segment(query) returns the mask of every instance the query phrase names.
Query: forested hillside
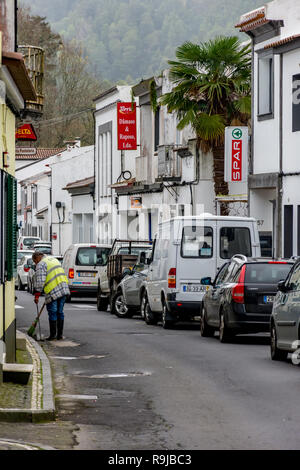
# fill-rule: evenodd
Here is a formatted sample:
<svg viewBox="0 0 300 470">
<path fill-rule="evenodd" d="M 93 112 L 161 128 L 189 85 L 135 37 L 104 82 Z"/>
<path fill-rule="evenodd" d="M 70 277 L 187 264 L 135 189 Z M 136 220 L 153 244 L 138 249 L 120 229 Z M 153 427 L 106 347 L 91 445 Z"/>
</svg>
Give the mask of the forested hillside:
<svg viewBox="0 0 300 470">
<path fill-rule="evenodd" d="M 234 25 L 238 20 L 240 15 L 263 4 L 263 0 L 62 0 L 21 0 L 21 4 L 30 5 L 33 13 L 47 17 L 55 31 L 61 34 L 65 39 L 74 39 L 82 41 L 94 72 L 102 77 L 113 81 L 120 80 L 125 80 L 129 77 L 135 79 L 149 76 L 165 67 L 167 60 L 173 57 L 177 46 L 188 40 L 197 42 L 205 40 L 219 34 L 235 34 Z"/>
</svg>

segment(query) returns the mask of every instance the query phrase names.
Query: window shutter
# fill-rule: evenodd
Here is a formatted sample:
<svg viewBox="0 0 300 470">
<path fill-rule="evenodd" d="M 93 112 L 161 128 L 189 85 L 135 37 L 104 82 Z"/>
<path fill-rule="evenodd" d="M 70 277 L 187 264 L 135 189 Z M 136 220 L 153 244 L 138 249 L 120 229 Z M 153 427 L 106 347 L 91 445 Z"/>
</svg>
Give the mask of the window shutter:
<svg viewBox="0 0 300 470">
<path fill-rule="evenodd" d="M 10 175 L 7 175 L 7 207 L 6 211 L 7 215 L 6 232 L 6 276 L 8 281 L 12 280 L 16 276 L 17 270 L 17 229 L 18 231 L 17 222 L 17 183 L 15 178 Z"/>
</svg>

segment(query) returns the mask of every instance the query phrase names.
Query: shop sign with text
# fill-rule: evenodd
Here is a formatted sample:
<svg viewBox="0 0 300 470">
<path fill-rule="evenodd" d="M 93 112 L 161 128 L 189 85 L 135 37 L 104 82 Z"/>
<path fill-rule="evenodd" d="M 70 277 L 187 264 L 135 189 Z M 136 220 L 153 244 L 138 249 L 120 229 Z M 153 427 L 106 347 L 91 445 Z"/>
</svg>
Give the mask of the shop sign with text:
<svg viewBox="0 0 300 470">
<path fill-rule="evenodd" d="M 118 150 L 126 151 L 127 150 L 137 150 L 137 129 L 136 108 L 136 104 L 129 103 L 118 103 L 117 106 L 118 135 Z"/>
</svg>

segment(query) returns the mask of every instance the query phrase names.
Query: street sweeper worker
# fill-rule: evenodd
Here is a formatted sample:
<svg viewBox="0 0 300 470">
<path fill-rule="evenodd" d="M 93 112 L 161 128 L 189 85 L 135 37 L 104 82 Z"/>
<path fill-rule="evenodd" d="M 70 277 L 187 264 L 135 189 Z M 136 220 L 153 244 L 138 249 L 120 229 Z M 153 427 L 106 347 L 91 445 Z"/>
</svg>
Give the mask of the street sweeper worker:
<svg viewBox="0 0 300 470">
<path fill-rule="evenodd" d="M 43 291 L 45 294 L 45 301 L 49 318 L 50 336 L 46 339 L 50 341 L 55 339 L 59 340 L 63 338 L 64 316 L 64 305 L 66 300 L 66 296 L 70 295 L 68 284 L 68 279 L 60 263 L 56 258 L 49 256 L 37 251 L 31 256 L 36 266 L 36 273 L 34 301 L 38 305 L 39 299 Z"/>
</svg>

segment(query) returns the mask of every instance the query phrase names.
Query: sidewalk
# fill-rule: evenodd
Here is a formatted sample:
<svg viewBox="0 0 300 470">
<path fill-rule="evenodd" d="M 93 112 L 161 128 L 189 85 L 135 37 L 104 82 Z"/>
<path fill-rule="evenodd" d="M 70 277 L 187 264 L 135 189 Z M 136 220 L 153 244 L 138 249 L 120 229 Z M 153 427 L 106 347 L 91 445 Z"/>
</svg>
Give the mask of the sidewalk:
<svg viewBox="0 0 300 470">
<path fill-rule="evenodd" d="M 25 365 L 31 363 L 33 367 L 30 379 L 27 385 L 19 385 L 11 382 L 0 384 L 0 422 L 32 422 L 51 421 L 55 419 L 55 411 L 53 387 L 50 365 L 48 358 L 43 350 L 36 341 L 24 333 L 17 331 L 18 340 L 22 342 L 26 351 L 21 351 L 17 350 L 17 362 Z M 0 449 L 7 446 L 11 448 L 12 444 L 8 441 L 4 442 L 0 440 Z M 23 444 L 17 444 L 19 447 Z"/>
</svg>

